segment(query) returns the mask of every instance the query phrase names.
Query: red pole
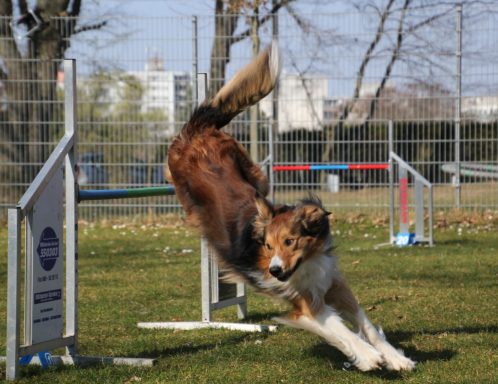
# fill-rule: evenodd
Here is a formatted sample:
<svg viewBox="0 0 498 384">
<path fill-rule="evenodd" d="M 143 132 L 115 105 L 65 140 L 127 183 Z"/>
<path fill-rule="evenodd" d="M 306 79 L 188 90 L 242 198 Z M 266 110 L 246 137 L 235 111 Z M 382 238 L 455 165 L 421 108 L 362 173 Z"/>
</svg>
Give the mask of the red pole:
<svg viewBox="0 0 498 384">
<path fill-rule="evenodd" d="M 405 224 L 407 230 L 408 226 L 408 178 L 400 178 L 399 182 L 400 194 L 400 219 L 401 223 L 399 224 Z"/>
<path fill-rule="evenodd" d="M 295 171 L 306 170 L 310 170 L 310 165 L 277 165 L 273 167 L 274 172 L 275 171 Z"/>
</svg>

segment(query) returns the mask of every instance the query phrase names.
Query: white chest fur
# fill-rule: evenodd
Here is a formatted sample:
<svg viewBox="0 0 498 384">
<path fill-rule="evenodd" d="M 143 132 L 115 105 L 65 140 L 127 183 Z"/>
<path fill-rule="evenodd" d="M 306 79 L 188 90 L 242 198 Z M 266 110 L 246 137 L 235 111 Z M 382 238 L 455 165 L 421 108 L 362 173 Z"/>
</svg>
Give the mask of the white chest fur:
<svg viewBox="0 0 498 384">
<path fill-rule="evenodd" d="M 326 254 L 320 254 L 304 262 L 291 277 L 287 283 L 299 293 L 308 295 L 314 299 L 321 299 L 330 288 L 334 277 L 337 272 L 336 262 L 333 256 Z"/>
</svg>

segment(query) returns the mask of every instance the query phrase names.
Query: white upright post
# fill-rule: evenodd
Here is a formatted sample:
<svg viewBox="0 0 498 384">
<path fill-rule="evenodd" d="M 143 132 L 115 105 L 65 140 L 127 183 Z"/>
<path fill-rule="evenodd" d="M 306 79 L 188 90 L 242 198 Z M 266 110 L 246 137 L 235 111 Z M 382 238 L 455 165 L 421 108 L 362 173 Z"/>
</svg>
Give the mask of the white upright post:
<svg viewBox="0 0 498 384">
<path fill-rule="evenodd" d="M 7 332 L 6 355 L 6 380 L 16 380 L 19 375 L 19 356 L 20 334 L 20 278 L 21 236 L 21 217 L 19 208 L 8 209 L 8 265 L 7 288 L 8 295 L 7 302 Z"/>
<path fill-rule="evenodd" d="M 65 159 L 65 173 L 66 229 L 66 336 L 74 336 L 74 344 L 66 348 L 66 355 L 75 356 L 77 347 L 78 320 L 77 315 L 78 293 L 78 254 L 77 250 L 78 242 L 77 230 L 78 226 L 77 195 L 78 191 L 77 178 L 77 143 L 76 110 L 77 106 L 76 89 L 76 60 L 64 60 L 65 120 L 65 136 L 73 136 L 73 145 Z"/>
</svg>

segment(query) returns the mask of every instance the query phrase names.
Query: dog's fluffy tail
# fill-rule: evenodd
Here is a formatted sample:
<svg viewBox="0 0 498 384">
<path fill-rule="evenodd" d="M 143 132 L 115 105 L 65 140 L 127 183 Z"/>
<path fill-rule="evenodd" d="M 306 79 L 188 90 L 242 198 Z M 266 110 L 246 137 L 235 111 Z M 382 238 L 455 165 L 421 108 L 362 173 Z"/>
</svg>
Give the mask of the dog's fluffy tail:
<svg viewBox="0 0 498 384">
<path fill-rule="evenodd" d="M 246 108 L 256 103 L 272 91 L 277 80 L 280 69 L 280 58 L 277 44 L 275 41 L 263 51 L 245 67 L 236 73 L 234 77 L 225 85 L 221 89 L 213 98 L 207 100 L 195 111 L 190 120 L 183 129 L 183 134 L 191 135 L 204 129 L 213 126 L 219 129 L 226 125 L 236 116 Z"/>
</svg>

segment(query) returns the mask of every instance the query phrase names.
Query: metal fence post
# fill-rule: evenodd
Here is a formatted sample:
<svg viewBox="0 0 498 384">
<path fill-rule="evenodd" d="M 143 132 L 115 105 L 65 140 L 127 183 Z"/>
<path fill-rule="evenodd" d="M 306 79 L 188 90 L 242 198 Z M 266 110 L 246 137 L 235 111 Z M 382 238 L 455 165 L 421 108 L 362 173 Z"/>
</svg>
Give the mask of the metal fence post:
<svg viewBox="0 0 498 384">
<path fill-rule="evenodd" d="M 271 201 L 275 204 L 275 176 L 273 170 L 273 165 L 275 161 L 274 138 L 278 137 L 279 117 L 279 85 L 277 81 L 272 92 L 272 111 L 269 123 L 271 127 L 269 131 L 270 139 L 269 137 L 270 155 L 270 177 L 271 197 Z M 278 16 L 278 12 L 273 14 L 272 21 L 272 38 L 274 41 L 278 41 L 279 33 Z M 277 0 L 272 0 L 273 5 L 275 6 Z"/>
<path fill-rule="evenodd" d="M 199 96 L 198 87 L 198 29 L 197 16 L 192 16 L 192 112 L 199 104 L 199 99 L 198 101 Z"/>
<path fill-rule="evenodd" d="M 461 90 L 462 78 L 462 74 L 461 70 L 462 64 L 462 5 L 458 4 L 456 8 L 456 50 L 455 54 L 456 58 L 456 88 L 455 111 L 455 145 L 454 143 L 455 157 L 455 178 L 454 182 L 455 186 L 455 204 L 456 208 L 460 208 L 461 204 L 461 191 L 460 170 L 461 152 L 460 154 L 461 134 L 461 98 L 462 94 Z"/>
<path fill-rule="evenodd" d="M 417 176 L 414 178 L 415 206 L 415 234 L 416 238 L 424 238 L 424 185 Z"/>
<path fill-rule="evenodd" d="M 394 152 L 394 148 L 393 137 L 394 137 L 393 130 L 393 122 L 394 121 L 390 120 L 388 126 L 388 146 L 389 154 L 388 159 L 389 167 L 388 171 L 389 173 L 388 178 L 389 176 L 389 219 L 390 223 L 389 227 L 390 237 L 390 242 L 393 242 L 395 237 L 394 231 L 395 203 L 394 180 L 394 162 L 391 154 Z"/>
<path fill-rule="evenodd" d="M 8 265 L 7 288 L 8 297 L 7 300 L 7 332 L 6 355 L 6 380 L 13 380 L 17 378 L 19 374 L 19 357 L 20 329 L 20 285 L 21 267 L 20 263 L 21 251 L 21 221 L 20 208 L 8 209 Z"/>
</svg>

